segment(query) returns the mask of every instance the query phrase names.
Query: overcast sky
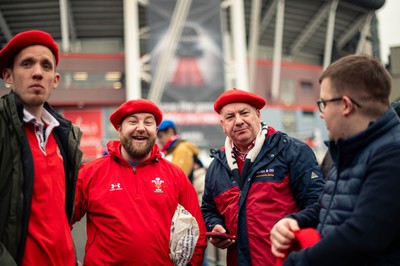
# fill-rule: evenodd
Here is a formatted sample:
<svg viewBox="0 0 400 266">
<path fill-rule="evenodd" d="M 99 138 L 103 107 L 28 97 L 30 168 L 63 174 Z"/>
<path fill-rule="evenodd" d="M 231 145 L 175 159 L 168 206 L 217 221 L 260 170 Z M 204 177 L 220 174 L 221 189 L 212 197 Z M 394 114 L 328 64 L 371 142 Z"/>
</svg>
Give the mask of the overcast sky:
<svg viewBox="0 0 400 266">
<path fill-rule="evenodd" d="M 390 47 L 396 46 L 400 46 L 400 0 L 386 0 L 386 1 L 383 7 L 377 11 L 377 14 L 379 22 L 379 32 L 381 44 L 381 58 L 383 63 L 388 63 L 388 57 L 390 53 Z"/>
</svg>

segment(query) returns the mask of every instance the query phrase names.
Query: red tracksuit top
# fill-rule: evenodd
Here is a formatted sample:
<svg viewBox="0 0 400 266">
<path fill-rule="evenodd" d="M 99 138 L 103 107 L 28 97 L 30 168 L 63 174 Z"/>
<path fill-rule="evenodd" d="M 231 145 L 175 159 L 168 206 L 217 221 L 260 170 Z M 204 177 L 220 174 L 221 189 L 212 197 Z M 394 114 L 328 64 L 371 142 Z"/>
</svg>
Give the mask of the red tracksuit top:
<svg viewBox="0 0 400 266">
<path fill-rule="evenodd" d="M 88 239 L 86 244 L 84 266 L 97 265 L 173 265 L 169 255 L 169 248 L 171 220 L 178 202 L 195 217 L 200 227 L 200 236 L 190 265 L 201 265 L 206 246 L 205 227 L 195 191 L 193 187 L 181 169 L 161 157 L 156 144 L 152 151 L 151 158 L 133 167 L 123 159 L 120 153 L 120 141 L 110 141 L 108 145 L 109 154 L 96 160 L 84 164 L 79 173 L 77 185 L 75 211 L 73 220 L 78 221 L 87 213 L 87 235 Z"/>
<path fill-rule="evenodd" d="M 66 187 L 63 160 L 56 142 L 52 134 L 49 135 L 46 147 L 46 154 L 43 153 L 39 146 L 34 130 L 34 125 L 30 123 L 26 123 L 25 129 L 30 145 L 34 162 L 34 184 L 28 230 L 24 256 L 21 265 L 31 266 L 36 265 L 53 266 L 51 265 L 75 266 L 75 256 L 72 237 L 68 220 L 65 210 Z"/>
</svg>

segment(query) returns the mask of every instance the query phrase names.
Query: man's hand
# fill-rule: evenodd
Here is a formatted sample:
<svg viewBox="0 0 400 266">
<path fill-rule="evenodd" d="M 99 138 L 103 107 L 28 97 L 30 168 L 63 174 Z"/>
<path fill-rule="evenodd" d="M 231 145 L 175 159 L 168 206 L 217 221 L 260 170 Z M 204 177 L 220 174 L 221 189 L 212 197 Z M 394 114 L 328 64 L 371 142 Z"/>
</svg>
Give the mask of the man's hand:
<svg viewBox="0 0 400 266">
<path fill-rule="evenodd" d="M 272 253 L 276 256 L 280 258 L 284 258 L 291 246 L 295 238 L 293 231 L 297 231 L 300 230 L 297 221 L 291 218 L 283 218 L 275 224 L 271 231 L 271 237 L 270 237 L 272 244 Z"/>
<path fill-rule="evenodd" d="M 215 246 L 222 249 L 226 249 L 228 247 L 234 244 L 237 241 L 230 239 L 221 239 L 213 237 L 210 237 L 209 239 L 210 243 L 211 243 Z M 217 232 L 226 233 L 226 231 L 223 226 L 218 224 L 212 230 L 212 232 Z"/>
</svg>

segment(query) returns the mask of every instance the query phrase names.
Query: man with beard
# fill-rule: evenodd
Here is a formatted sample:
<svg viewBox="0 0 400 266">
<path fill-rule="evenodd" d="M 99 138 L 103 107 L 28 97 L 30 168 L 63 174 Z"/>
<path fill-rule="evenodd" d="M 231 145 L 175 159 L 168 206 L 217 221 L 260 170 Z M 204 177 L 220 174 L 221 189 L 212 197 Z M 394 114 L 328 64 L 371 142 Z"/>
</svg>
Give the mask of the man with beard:
<svg viewBox="0 0 400 266">
<path fill-rule="evenodd" d="M 146 98 L 124 102 L 110 117 L 111 122 L 118 132 L 120 140 L 111 141 L 107 144 L 108 155 L 83 165 L 79 173 L 77 188 L 74 221 L 78 221 L 87 213 L 87 241 L 85 253 L 84 265 L 174 265 L 169 255 L 170 249 L 171 220 L 179 203 L 196 218 L 200 233 L 190 265 L 201 265 L 206 247 L 205 227 L 202 218 L 195 190 L 181 169 L 175 165 L 162 158 L 156 143 L 157 127 L 162 121 L 162 114 L 158 107 Z"/>
</svg>

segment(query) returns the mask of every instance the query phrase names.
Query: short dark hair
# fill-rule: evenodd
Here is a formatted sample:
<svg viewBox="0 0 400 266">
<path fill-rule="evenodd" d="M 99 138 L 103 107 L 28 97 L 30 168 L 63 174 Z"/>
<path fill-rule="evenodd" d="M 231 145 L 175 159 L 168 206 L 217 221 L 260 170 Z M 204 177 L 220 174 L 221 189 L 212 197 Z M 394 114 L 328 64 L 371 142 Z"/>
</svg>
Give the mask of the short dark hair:
<svg viewBox="0 0 400 266">
<path fill-rule="evenodd" d="M 321 75 L 319 80 L 320 84 L 324 78 L 329 78 L 333 87 L 340 96 L 348 92 L 352 96 L 362 100 L 371 100 L 379 102 L 389 106 L 389 98 L 391 91 L 391 77 L 389 73 L 380 62 L 371 56 L 361 55 L 350 55 L 337 60 L 326 68 Z"/>
</svg>

